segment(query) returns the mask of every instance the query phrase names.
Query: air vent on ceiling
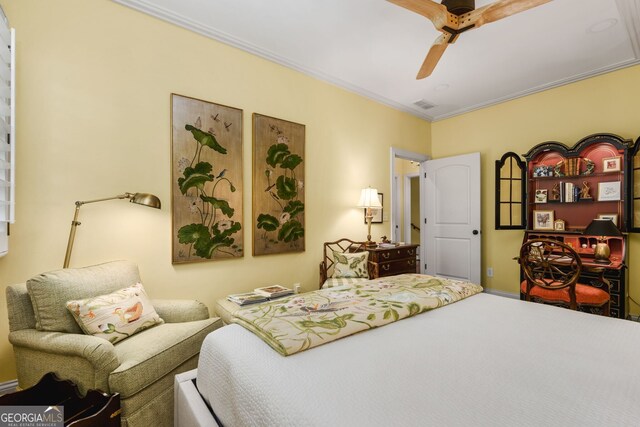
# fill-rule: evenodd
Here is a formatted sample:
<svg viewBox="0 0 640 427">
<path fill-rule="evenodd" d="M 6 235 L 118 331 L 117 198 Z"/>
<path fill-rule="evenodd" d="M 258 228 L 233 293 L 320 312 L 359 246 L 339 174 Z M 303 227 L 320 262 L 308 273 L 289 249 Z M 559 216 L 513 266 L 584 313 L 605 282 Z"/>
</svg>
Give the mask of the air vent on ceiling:
<svg viewBox="0 0 640 427">
<path fill-rule="evenodd" d="M 423 99 L 416 101 L 413 104 L 420 108 L 424 110 L 427 110 L 432 108 L 436 106 L 435 105 L 430 103 Z"/>
</svg>

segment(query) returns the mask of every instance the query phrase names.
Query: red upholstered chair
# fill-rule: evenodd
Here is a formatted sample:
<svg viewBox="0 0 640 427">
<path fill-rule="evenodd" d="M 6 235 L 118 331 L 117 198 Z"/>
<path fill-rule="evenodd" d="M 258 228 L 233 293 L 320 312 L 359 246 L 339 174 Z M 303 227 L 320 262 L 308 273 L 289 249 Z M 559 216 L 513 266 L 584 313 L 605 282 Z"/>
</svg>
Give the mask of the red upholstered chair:
<svg viewBox="0 0 640 427">
<path fill-rule="evenodd" d="M 601 272 L 600 281 L 604 284 L 602 288 L 577 283 L 583 268 L 581 259 L 574 249 L 561 242 L 545 239 L 533 239 L 528 241 L 521 247 L 519 260 L 523 273 L 524 279 L 521 284 L 521 291 L 525 296 L 525 300 L 569 306 L 570 309 L 576 310 L 581 306 L 597 307 L 601 309 L 603 315 L 609 316 L 610 304 L 609 283 L 602 275 L 605 269 L 593 269 L 589 271 Z"/>
</svg>

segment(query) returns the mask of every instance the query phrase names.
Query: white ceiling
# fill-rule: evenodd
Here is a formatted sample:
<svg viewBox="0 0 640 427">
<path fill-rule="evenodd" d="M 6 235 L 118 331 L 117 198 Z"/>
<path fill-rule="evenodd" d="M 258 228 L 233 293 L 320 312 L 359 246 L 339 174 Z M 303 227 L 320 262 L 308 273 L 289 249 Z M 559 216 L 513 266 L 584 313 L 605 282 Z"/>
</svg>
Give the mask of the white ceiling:
<svg viewBox="0 0 640 427">
<path fill-rule="evenodd" d="M 416 75 L 432 43 L 440 34 L 426 18 L 383 0 L 112 0 L 329 82 L 398 109 L 432 121 L 441 119 L 613 70 L 640 63 L 640 0 L 557 0 L 462 34 L 456 43 L 449 47 L 431 76 L 423 80 L 415 80 Z M 423 110 L 413 103 L 422 99 L 435 107 Z M 476 0 L 476 8 L 489 4 L 492 0 Z"/>
</svg>

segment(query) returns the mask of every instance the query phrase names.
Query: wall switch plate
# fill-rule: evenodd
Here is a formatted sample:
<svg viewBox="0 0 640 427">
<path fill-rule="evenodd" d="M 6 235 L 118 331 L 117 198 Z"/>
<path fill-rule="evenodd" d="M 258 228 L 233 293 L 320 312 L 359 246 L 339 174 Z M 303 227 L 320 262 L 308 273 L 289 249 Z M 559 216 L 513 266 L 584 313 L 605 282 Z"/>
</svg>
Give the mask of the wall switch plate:
<svg viewBox="0 0 640 427">
<path fill-rule="evenodd" d="M 487 277 L 493 277 L 494 274 L 493 269 L 494 268 L 490 267 L 488 268 L 487 269 Z"/>
</svg>

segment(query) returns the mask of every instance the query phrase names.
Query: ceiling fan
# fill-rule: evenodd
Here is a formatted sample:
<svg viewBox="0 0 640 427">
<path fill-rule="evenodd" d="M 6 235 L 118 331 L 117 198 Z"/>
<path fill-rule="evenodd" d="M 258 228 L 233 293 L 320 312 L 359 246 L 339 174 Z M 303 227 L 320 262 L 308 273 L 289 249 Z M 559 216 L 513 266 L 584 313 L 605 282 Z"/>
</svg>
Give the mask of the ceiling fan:
<svg viewBox="0 0 640 427">
<path fill-rule="evenodd" d="M 443 33 L 436 40 L 430 49 L 415 79 L 422 79 L 431 75 L 435 67 L 449 44 L 454 43 L 460 34 L 466 31 L 507 17 L 551 1 L 552 0 L 499 0 L 476 10 L 475 5 L 475 0 L 442 0 L 441 4 L 431 0 L 387 0 L 397 5 L 419 14 L 432 21 L 436 29 Z"/>
</svg>

